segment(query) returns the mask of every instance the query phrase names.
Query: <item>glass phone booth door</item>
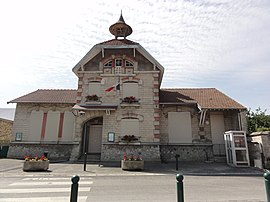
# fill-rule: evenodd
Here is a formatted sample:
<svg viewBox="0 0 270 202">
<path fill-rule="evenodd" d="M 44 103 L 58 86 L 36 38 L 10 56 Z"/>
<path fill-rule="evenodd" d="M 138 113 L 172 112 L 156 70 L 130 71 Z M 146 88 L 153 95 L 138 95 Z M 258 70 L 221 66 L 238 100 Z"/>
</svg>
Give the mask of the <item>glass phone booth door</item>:
<svg viewBox="0 0 270 202">
<path fill-rule="evenodd" d="M 245 166 L 249 166 L 250 164 L 249 159 L 248 148 L 246 139 L 246 135 L 245 131 L 227 131 L 229 132 L 225 132 L 224 136 L 226 152 L 227 162 L 229 165 L 238 166 L 236 167 Z"/>
</svg>

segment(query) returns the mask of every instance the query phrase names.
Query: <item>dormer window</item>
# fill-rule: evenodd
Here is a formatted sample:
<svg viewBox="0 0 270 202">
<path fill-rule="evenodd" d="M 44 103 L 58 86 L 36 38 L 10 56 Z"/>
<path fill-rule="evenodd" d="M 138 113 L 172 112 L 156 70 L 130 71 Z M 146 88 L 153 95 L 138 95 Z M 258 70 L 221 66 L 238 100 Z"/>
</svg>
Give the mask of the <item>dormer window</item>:
<svg viewBox="0 0 270 202">
<path fill-rule="evenodd" d="M 104 64 L 104 67 L 112 67 L 112 60 L 109 61 Z"/>
<path fill-rule="evenodd" d="M 133 63 L 127 60 L 125 62 L 125 66 L 128 67 L 133 67 Z"/>
<path fill-rule="evenodd" d="M 118 57 L 105 61 L 103 64 L 103 68 L 104 74 L 114 74 L 118 75 L 123 74 L 133 74 L 134 72 L 134 62 L 128 59 L 124 58 L 124 56 L 122 57 L 116 56 Z"/>
<path fill-rule="evenodd" d="M 122 60 L 120 59 L 116 59 L 115 62 L 115 66 L 118 67 L 122 67 Z"/>
</svg>

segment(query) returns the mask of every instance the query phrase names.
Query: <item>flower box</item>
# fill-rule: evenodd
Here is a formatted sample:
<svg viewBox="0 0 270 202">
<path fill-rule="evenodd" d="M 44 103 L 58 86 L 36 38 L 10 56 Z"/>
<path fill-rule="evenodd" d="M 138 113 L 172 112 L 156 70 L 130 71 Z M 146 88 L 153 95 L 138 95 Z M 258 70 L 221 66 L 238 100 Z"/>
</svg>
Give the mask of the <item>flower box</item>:
<svg viewBox="0 0 270 202">
<path fill-rule="evenodd" d="M 133 171 L 140 171 L 144 169 L 144 161 L 142 160 L 122 160 L 121 162 L 121 166 L 122 170 Z"/>
<path fill-rule="evenodd" d="M 46 161 L 24 161 L 23 167 L 23 171 L 44 171 L 48 170 L 49 166 L 49 162 L 48 160 Z"/>
</svg>

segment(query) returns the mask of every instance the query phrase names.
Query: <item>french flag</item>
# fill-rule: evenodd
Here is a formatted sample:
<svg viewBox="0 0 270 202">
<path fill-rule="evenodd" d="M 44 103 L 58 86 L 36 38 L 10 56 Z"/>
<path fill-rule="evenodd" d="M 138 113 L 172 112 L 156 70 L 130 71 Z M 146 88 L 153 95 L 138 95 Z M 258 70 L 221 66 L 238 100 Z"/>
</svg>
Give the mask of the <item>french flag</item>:
<svg viewBox="0 0 270 202">
<path fill-rule="evenodd" d="M 116 90 L 120 90 L 120 83 L 118 83 L 114 85 L 105 90 L 106 92 L 110 92 L 111 91 L 115 88 Z"/>
</svg>

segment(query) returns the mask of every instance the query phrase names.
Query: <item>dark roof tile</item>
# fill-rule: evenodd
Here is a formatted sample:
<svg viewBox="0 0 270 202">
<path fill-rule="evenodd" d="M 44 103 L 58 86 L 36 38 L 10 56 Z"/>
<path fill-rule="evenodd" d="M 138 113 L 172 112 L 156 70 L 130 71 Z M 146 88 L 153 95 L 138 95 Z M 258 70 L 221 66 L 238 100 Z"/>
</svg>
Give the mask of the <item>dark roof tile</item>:
<svg viewBox="0 0 270 202">
<path fill-rule="evenodd" d="M 160 92 L 160 103 L 175 103 L 179 104 L 183 103 L 184 104 L 197 103 L 201 108 L 208 109 L 246 109 L 246 108 L 234 100 L 229 97 L 218 90 L 214 88 L 180 88 L 182 89 L 176 88 L 178 89 L 161 89 Z"/>
<path fill-rule="evenodd" d="M 20 97 L 8 102 L 9 103 L 69 103 L 73 104 L 76 103 L 76 96 L 77 90 L 69 89 L 40 89 L 38 90 L 33 92 L 26 95 Z"/>
<path fill-rule="evenodd" d="M 131 41 L 127 39 L 111 39 L 113 40 L 104 41 L 106 42 L 99 43 L 99 45 L 138 45 L 138 43 Z"/>
</svg>

